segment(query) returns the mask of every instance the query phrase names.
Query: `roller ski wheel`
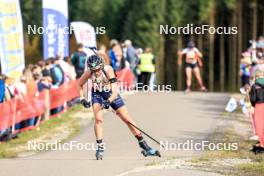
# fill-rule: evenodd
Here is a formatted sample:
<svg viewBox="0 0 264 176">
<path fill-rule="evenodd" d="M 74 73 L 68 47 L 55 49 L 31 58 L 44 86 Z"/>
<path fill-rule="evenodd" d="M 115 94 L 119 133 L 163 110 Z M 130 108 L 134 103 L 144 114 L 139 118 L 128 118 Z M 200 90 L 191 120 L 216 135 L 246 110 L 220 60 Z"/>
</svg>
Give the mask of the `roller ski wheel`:
<svg viewBox="0 0 264 176">
<path fill-rule="evenodd" d="M 157 150 L 152 149 L 148 151 L 142 150 L 141 153 L 142 153 L 144 157 L 152 156 L 156 156 L 161 157 L 161 155 L 159 151 Z"/>
<path fill-rule="evenodd" d="M 102 160 L 103 158 L 103 151 L 99 150 L 97 150 L 95 156 L 97 160 Z"/>
<path fill-rule="evenodd" d="M 148 156 L 157 156 L 161 157 L 160 152 L 157 150 L 153 149 L 149 146 L 148 145 L 146 142 L 147 141 L 142 140 L 144 141 L 140 141 L 139 144 L 140 148 L 144 149 L 140 152 L 144 155 L 143 156 L 147 157 Z"/>
</svg>

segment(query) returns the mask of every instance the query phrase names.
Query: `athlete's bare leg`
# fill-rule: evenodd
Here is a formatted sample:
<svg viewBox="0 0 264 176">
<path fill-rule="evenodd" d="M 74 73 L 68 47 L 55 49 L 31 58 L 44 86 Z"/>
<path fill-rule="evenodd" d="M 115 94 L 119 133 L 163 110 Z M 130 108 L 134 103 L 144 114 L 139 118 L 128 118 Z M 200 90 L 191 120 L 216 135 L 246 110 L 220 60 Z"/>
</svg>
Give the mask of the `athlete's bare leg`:
<svg viewBox="0 0 264 176">
<path fill-rule="evenodd" d="M 197 67 L 193 69 L 194 76 L 195 76 L 202 90 L 206 89 L 203 83 L 201 76 L 200 71 L 198 67 Z"/>
<path fill-rule="evenodd" d="M 192 69 L 190 67 L 186 67 L 185 69 L 186 75 L 186 81 L 187 89 L 185 90 L 190 91 L 191 85 L 192 73 Z"/>
<path fill-rule="evenodd" d="M 130 124 L 126 122 L 129 122 L 135 125 L 136 125 L 132 118 L 129 115 L 126 107 L 124 106 L 121 107 L 116 110 L 117 115 L 123 120 L 121 121 L 124 121 L 126 123 L 130 130 L 132 132 L 134 136 L 136 136 L 141 134 L 139 130 L 138 130 Z"/>
<path fill-rule="evenodd" d="M 103 135 L 103 129 L 102 125 L 103 121 L 103 117 L 101 105 L 99 103 L 95 103 L 94 105 L 93 103 L 93 110 L 95 118 L 94 131 L 95 131 L 96 139 L 98 140 L 102 139 Z"/>
</svg>

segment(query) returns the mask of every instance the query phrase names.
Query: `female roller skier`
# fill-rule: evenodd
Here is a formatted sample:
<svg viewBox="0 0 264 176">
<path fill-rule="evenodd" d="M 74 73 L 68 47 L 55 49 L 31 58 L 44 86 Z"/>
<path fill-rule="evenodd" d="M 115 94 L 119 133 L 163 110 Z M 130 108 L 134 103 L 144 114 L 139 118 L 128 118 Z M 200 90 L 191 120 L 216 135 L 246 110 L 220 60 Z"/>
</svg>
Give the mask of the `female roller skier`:
<svg viewBox="0 0 264 176">
<path fill-rule="evenodd" d="M 185 53 L 186 57 L 185 71 L 186 73 L 186 81 L 187 87 L 185 91 L 187 93 L 191 91 L 192 71 L 197 79 L 202 91 L 207 91 L 206 87 L 204 85 L 201 77 L 199 68 L 198 66 L 202 67 L 203 65 L 203 64 L 200 58 L 202 57 L 202 55 L 198 49 L 195 46 L 194 42 L 190 41 L 187 45 L 187 48 L 183 49 L 183 50 L 178 52 L 179 57 L 178 64 L 178 65 L 182 65 L 182 57 Z"/>
<path fill-rule="evenodd" d="M 91 103 L 85 99 L 83 95 L 82 86 L 86 83 L 88 79 L 91 79 L 93 87 L 92 88 L 92 106 L 95 119 L 94 129 L 96 137 L 97 146 L 97 150 L 95 155 L 97 159 L 102 159 L 104 150 L 103 142 L 103 133 L 102 124 L 103 120 L 102 109 L 109 109 L 110 105 L 114 109 L 116 113 L 127 125 L 133 134 L 139 142 L 139 146 L 143 149 L 141 153 L 145 156 L 151 155 L 152 156 L 160 156 L 159 151 L 155 150 L 148 146 L 142 135 L 139 130 L 134 127 L 135 123 L 129 115 L 124 103 L 117 91 L 117 79 L 114 72 L 112 67 L 108 65 L 105 65 L 102 58 L 95 54 L 88 57 L 87 61 L 87 70 L 81 77 L 79 81 L 78 88 L 80 91 L 81 98 L 80 99 L 81 103 L 84 107 L 89 108 Z M 133 125 L 129 124 L 132 123 Z"/>
</svg>

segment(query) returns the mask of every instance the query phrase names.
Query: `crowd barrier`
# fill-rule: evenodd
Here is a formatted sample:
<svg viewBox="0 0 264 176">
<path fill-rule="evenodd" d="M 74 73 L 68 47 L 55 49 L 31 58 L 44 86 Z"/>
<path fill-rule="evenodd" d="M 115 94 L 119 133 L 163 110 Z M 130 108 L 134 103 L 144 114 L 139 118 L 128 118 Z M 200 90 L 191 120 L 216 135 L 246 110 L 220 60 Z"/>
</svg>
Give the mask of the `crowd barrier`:
<svg viewBox="0 0 264 176">
<path fill-rule="evenodd" d="M 41 119 L 49 120 L 48 119 L 56 116 L 57 114 L 51 116 L 49 111 L 57 107 L 64 106 L 64 110 L 58 113 L 64 112 L 67 109 L 66 102 L 73 100 L 75 98 L 79 97 L 79 92 L 77 91 L 77 87 L 78 80 L 73 80 L 75 81 L 70 81 L 62 85 L 57 89 L 45 90 L 39 93 L 35 96 L 29 95 L 24 95 L 26 96 L 21 95 L 17 96 L 11 100 L 0 104 L 0 132 L 7 129 L 12 129 L 12 133 L 20 132 L 23 131 L 35 128 L 39 125 Z M 121 83 L 123 89 L 128 89 L 128 87 L 134 84 L 135 79 L 133 73 L 128 69 L 124 69 L 116 72 L 118 79 Z M 39 117 L 37 123 L 33 126 L 26 127 L 18 130 L 15 129 L 15 125 L 23 121 L 34 118 Z"/>
<path fill-rule="evenodd" d="M 25 120 L 44 115 L 49 113 L 50 110 L 60 106 L 63 106 L 66 102 L 71 100 L 79 96 L 79 92 L 78 92 L 76 87 L 77 85 L 77 81 L 69 81 L 61 86 L 57 89 L 45 90 L 39 93 L 35 96 L 29 95 L 24 96 L 22 95 L 17 96 L 11 100 L 0 104 L 0 131 L 12 127 L 14 132 L 14 126 L 19 123 Z M 23 131 L 24 129 L 20 129 Z"/>
</svg>

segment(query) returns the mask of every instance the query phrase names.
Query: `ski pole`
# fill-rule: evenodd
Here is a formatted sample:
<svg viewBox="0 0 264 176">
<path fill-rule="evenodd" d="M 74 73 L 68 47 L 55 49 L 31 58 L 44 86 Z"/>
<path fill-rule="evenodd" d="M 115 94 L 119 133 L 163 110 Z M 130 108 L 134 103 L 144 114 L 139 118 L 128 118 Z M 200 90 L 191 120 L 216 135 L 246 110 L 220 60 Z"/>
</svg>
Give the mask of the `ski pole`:
<svg viewBox="0 0 264 176">
<path fill-rule="evenodd" d="M 141 129 L 135 125 L 128 121 L 125 122 L 131 125 L 141 132 L 149 138 L 158 144 L 163 148 L 165 148 L 163 144 L 162 144 L 157 140 L 145 132 Z M 108 110 L 110 111 L 116 114 L 118 114 L 113 110 Z"/>
</svg>

